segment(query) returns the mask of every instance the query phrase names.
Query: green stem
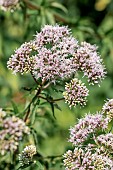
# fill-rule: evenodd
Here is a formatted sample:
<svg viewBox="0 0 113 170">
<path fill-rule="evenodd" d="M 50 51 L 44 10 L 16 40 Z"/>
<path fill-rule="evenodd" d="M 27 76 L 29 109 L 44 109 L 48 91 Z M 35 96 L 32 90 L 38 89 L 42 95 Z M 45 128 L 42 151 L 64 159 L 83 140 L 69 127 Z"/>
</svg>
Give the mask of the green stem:
<svg viewBox="0 0 113 170">
<path fill-rule="evenodd" d="M 29 104 L 25 110 L 27 110 L 24 120 L 24 122 L 26 122 L 29 116 L 30 112 L 31 105 L 35 100 L 37 97 L 37 92 L 35 96 L 34 96 Z"/>
<path fill-rule="evenodd" d="M 45 157 L 41 155 L 36 159 L 40 161 L 41 160 L 51 159 L 52 160 L 58 158 L 62 158 L 62 157 L 63 153 L 62 155 L 57 155 L 47 156 Z"/>
<path fill-rule="evenodd" d="M 39 95 L 38 97 L 43 99 L 49 102 L 55 103 L 53 102 L 64 100 L 64 98 L 60 98 L 52 100 L 50 99 L 48 99 L 44 97 Z"/>
<path fill-rule="evenodd" d="M 36 84 L 41 86 L 41 85 L 37 80 L 33 74 L 31 70 L 30 74 L 31 72 L 31 75 L 36 83 Z"/>
<path fill-rule="evenodd" d="M 58 158 L 62 158 L 62 155 L 54 155 L 56 156 L 51 156 L 43 157 L 43 159 L 53 159 Z"/>
<path fill-rule="evenodd" d="M 27 110 L 24 120 L 24 122 L 26 122 L 29 116 L 30 112 L 31 105 L 37 98 L 41 92 L 42 90 L 42 85 L 38 90 L 34 97 L 33 97 L 31 101 L 25 110 Z"/>
</svg>

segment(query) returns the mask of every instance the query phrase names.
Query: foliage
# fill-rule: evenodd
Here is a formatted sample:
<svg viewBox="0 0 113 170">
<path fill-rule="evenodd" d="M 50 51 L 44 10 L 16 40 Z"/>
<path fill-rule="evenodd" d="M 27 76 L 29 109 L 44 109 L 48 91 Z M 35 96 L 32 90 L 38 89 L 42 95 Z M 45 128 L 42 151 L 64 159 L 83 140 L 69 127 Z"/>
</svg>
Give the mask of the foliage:
<svg viewBox="0 0 113 170">
<path fill-rule="evenodd" d="M 113 14 L 112 7 L 113 9 L 113 2 L 109 0 L 99 0 L 90 2 L 90 0 L 64 0 L 61 1 L 57 0 L 20 0 L 16 6 L 11 6 L 5 7 L 5 11 L 0 8 L 0 95 L 0 106 L 7 114 L 9 119 L 13 115 L 25 121 L 27 126 L 29 126 L 31 132 L 29 136 L 24 135 L 24 138 L 19 143 L 18 150 L 9 152 L 3 156 L 2 154 L 0 157 L 0 169 L 17 169 L 20 167 L 18 158 L 18 154 L 28 145 L 35 145 L 37 149 L 37 152 L 33 159 L 27 166 L 20 168 L 31 169 L 43 169 L 43 168 L 56 170 L 60 169 L 64 170 L 63 160 L 62 156 L 66 150 L 73 148 L 67 141 L 69 137 L 68 129 L 75 124 L 76 120 L 89 111 L 93 112 L 100 109 L 106 99 L 107 98 L 113 98 L 113 84 L 112 79 L 113 75 L 113 71 L 112 67 L 113 63 Z M 103 59 L 107 72 L 106 78 L 102 82 L 99 88 L 97 85 L 93 86 L 89 86 L 86 78 L 82 79 L 83 73 L 78 72 L 76 76 L 83 80 L 89 91 L 88 101 L 86 106 L 80 109 L 79 107 L 69 109 L 67 105 L 62 101 L 50 102 L 56 99 L 62 98 L 62 93 L 64 90 L 65 82 L 57 82 L 56 86 L 51 85 L 51 88 L 44 89 L 43 98 L 37 98 L 36 95 L 37 88 L 40 89 L 40 85 L 35 84 L 33 78 L 30 74 L 19 75 L 21 74 L 13 75 L 7 68 L 7 62 L 12 54 L 14 54 L 14 50 L 20 47 L 24 42 L 28 42 L 32 39 L 32 35 L 36 35 L 36 31 L 40 32 L 44 25 L 49 24 L 55 25 L 57 23 L 64 26 L 67 25 L 72 31 L 72 35 L 77 38 L 80 42 L 87 41 L 88 43 L 95 44 L 99 47 L 98 51 Z M 69 85 L 69 79 L 67 81 Z"/>
</svg>

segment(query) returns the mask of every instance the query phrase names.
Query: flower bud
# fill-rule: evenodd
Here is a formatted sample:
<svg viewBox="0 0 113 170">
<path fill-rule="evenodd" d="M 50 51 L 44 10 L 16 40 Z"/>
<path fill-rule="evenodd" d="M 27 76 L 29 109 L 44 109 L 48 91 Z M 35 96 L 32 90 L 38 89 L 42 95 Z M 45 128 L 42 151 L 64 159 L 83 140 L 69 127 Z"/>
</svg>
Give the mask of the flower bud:
<svg viewBox="0 0 113 170">
<path fill-rule="evenodd" d="M 30 146 L 26 146 L 24 149 L 20 155 L 19 153 L 19 161 L 21 166 L 23 166 L 28 164 L 33 161 L 32 160 L 33 157 L 36 153 L 36 147 L 33 145 L 28 145 Z"/>
</svg>

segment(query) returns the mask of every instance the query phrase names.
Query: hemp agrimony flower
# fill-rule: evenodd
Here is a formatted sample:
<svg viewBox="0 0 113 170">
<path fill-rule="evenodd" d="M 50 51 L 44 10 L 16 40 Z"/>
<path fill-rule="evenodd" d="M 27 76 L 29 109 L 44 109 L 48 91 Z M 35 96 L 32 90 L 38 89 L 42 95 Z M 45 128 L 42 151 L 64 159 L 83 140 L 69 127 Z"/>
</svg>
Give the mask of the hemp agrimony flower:
<svg viewBox="0 0 113 170">
<path fill-rule="evenodd" d="M 101 144 L 105 150 L 108 149 L 109 149 L 109 152 L 112 153 L 113 153 L 113 134 L 111 133 L 106 133 L 108 134 L 103 134 L 98 136 L 96 139 L 96 140 L 100 146 Z"/>
<path fill-rule="evenodd" d="M 81 82 L 83 81 L 76 79 L 78 78 L 73 78 L 75 79 L 72 79 L 70 83 L 66 83 L 65 88 L 65 92 L 64 90 L 63 95 L 65 99 L 66 103 L 70 104 L 69 105 L 69 107 L 78 105 L 79 103 L 82 107 L 82 105 L 86 105 L 86 98 L 88 95 L 88 91 L 89 93 L 88 89 L 83 85 L 85 84 Z"/>
<path fill-rule="evenodd" d="M 37 80 L 40 78 L 43 80 L 55 82 L 59 79 L 63 80 L 64 79 L 68 77 L 71 77 L 72 74 L 76 74 L 78 69 L 84 72 L 84 75 L 87 75 L 89 82 L 98 83 L 99 83 L 99 80 L 103 79 L 105 74 L 104 67 L 102 64 L 102 60 L 96 51 L 97 47 L 85 42 L 83 42 L 79 45 L 77 40 L 73 37 L 70 31 L 67 27 L 63 26 L 55 25 L 56 26 L 46 25 L 41 29 L 41 32 L 36 34 L 34 40 L 31 41 L 27 43 L 24 43 L 21 47 L 16 50 L 14 55 L 12 55 L 7 64 L 9 69 L 13 70 L 13 74 L 14 73 L 20 72 L 22 74 L 28 72 L 32 73 Z"/>
<path fill-rule="evenodd" d="M 25 122 L 19 118 L 15 116 L 9 117 L 5 117 L 3 114 L 2 122 L 0 119 L 0 152 L 3 156 L 7 151 L 15 151 L 17 148 L 19 144 L 19 141 L 22 140 L 23 135 L 25 134 L 29 134 L 30 130 L 25 124 Z M 2 113 L 4 114 L 3 110 Z"/>
<path fill-rule="evenodd" d="M 33 145 L 28 145 L 30 146 L 26 146 L 22 152 L 23 153 L 19 154 L 19 161 L 21 166 L 27 165 L 28 164 L 33 161 L 33 157 L 36 153 L 36 147 Z"/>
<path fill-rule="evenodd" d="M 103 115 L 99 113 L 98 113 L 94 115 L 89 114 L 85 116 L 85 118 L 80 119 L 78 123 L 73 127 L 70 128 L 70 136 L 69 141 L 73 143 L 73 145 L 83 144 L 88 138 L 91 134 L 95 134 L 96 131 L 101 130 L 105 130 L 108 126 L 108 122 L 109 122 L 107 118 L 103 117 Z"/>
<path fill-rule="evenodd" d="M 113 159 L 111 159 L 111 157 L 100 152 L 102 151 L 98 150 L 100 149 L 87 147 L 84 149 L 78 148 L 76 147 L 73 152 L 70 150 L 67 151 L 64 155 L 64 165 L 66 168 L 66 170 L 105 170 L 103 169 L 108 170 L 112 170 L 113 166 Z"/>
<path fill-rule="evenodd" d="M 70 135 L 69 142 L 73 143 L 74 149 L 75 150 L 69 150 L 63 155 L 64 159 L 64 165 L 66 169 L 67 170 L 113 170 L 113 139 L 112 128 L 110 133 L 108 131 L 110 123 L 110 122 L 113 118 L 113 117 L 108 118 L 110 117 L 106 114 L 102 114 L 105 112 L 110 112 L 110 110 L 112 110 L 113 101 L 112 99 L 105 103 L 105 104 L 102 109 L 102 112 L 98 113 L 94 115 L 89 114 L 87 115 L 83 118 L 81 118 L 75 126 L 70 128 Z"/>
<path fill-rule="evenodd" d="M 29 42 L 27 43 L 22 44 L 20 48 L 16 50 L 14 55 L 12 55 L 8 62 L 7 61 L 8 67 L 9 69 L 13 70 L 13 73 L 16 74 L 18 72 L 20 72 L 22 75 L 25 71 L 26 73 L 32 70 L 33 68 L 32 61 L 32 57 L 30 57 L 30 53 L 31 53 L 33 46 L 32 42 Z"/>
<path fill-rule="evenodd" d="M 61 27 L 57 25 L 56 26 L 52 26 L 46 25 L 41 31 L 40 33 L 37 33 L 34 40 L 27 43 L 24 43 L 20 48 L 16 50 L 14 55 L 12 55 L 8 62 L 8 68 L 14 71 L 12 72 L 15 73 L 19 72 L 23 74 L 24 73 L 30 71 L 35 77 L 37 79 L 41 78 L 42 80 L 44 79 L 49 80 L 54 82 L 55 80 L 59 78 L 63 79 L 66 77 L 70 77 L 72 73 L 76 72 L 75 65 L 74 67 L 73 60 L 73 56 L 77 48 L 78 44 L 77 40 L 73 37 L 71 35 L 70 31 L 67 27 L 63 26 Z"/>
<path fill-rule="evenodd" d="M 55 26 L 46 25 L 41 29 L 40 33 L 36 33 L 35 38 L 31 41 L 23 43 L 15 52 L 11 57 L 7 63 L 7 67 L 12 70 L 14 74 L 19 73 L 23 74 L 26 73 L 30 73 L 34 79 L 36 83 L 38 83 L 42 85 L 47 84 L 56 84 L 60 82 L 61 86 L 63 85 L 65 80 L 66 81 L 68 77 L 71 81 L 70 83 L 66 83 L 65 88 L 65 92 L 63 93 L 66 103 L 68 103 L 70 107 L 78 105 L 82 106 L 86 105 L 86 99 L 88 95 L 88 90 L 84 84 L 76 78 L 75 79 L 77 71 L 82 71 L 84 75 L 88 77 L 89 84 L 99 83 L 100 80 L 104 78 L 105 74 L 105 69 L 99 55 L 98 55 L 96 46 L 82 41 L 80 45 L 79 45 L 78 41 L 73 37 L 70 30 L 65 26 L 53 25 Z"/>
<path fill-rule="evenodd" d="M 98 54 L 97 49 L 99 48 L 95 45 L 92 45 L 86 42 L 81 42 L 81 43 L 75 54 L 75 64 L 79 67 L 77 68 L 81 71 L 85 74 L 83 75 L 88 77 L 88 82 L 92 84 L 96 83 L 96 84 L 100 83 L 98 82 L 103 79 L 105 75 L 105 69 L 103 65 L 102 64 L 102 60 Z"/>
</svg>

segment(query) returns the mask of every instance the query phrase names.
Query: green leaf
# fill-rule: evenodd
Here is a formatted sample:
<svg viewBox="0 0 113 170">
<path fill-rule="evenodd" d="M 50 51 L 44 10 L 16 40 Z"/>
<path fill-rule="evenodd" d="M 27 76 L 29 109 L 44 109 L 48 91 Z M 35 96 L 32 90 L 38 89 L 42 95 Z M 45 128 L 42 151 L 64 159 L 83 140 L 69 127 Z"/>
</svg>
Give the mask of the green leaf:
<svg viewBox="0 0 113 170">
<path fill-rule="evenodd" d="M 59 110 L 62 111 L 58 104 L 56 103 L 54 103 L 54 107 Z"/>
<path fill-rule="evenodd" d="M 48 23 L 54 25 L 55 24 L 55 20 L 53 14 L 54 13 L 49 13 L 51 12 L 46 10 L 46 16 Z"/>
<path fill-rule="evenodd" d="M 34 107 L 31 117 L 31 124 L 34 124 L 36 113 L 35 109 L 36 110 Z"/>
<path fill-rule="evenodd" d="M 38 161 L 37 160 L 36 164 L 38 168 L 38 170 L 44 170 L 44 168 L 42 164 Z"/>
<path fill-rule="evenodd" d="M 21 166 L 16 170 L 19 170 L 24 169 L 28 167 L 35 162 L 30 162 L 29 164 L 22 166 Z"/>
<path fill-rule="evenodd" d="M 40 103 L 41 106 L 38 107 L 40 108 L 44 107 L 42 105 L 44 105 L 48 103 L 49 102 L 44 102 Z"/>
<path fill-rule="evenodd" d="M 12 149 L 10 152 L 10 154 L 11 164 L 13 164 L 13 159 L 14 153 Z"/>
<path fill-rule="evenodd" d="M 25 169 L 26 168 L 30 166 L 28 165 L 23 165 L 25 166 L 20 166 L 17 170 Z"/>
<path fill-rule="evenodd" d="M 34 128 L 31 128 L 31 132 L 34 138 L 35 142 L 35 144 L 38 144 L 37 135 L 37 133 Z"/>
<path fill-rule="evenodd" d="M 51 109 L 53 114 L 53 116 L 56 120 L 54 109 L 54 103 L 50 102 Z"/>
<path fill-rule="evenodd" d="M 32 103 L 34 104 L 33 107 L 31 117 L 31 124 L 34 124 L 35 119 L 36 115 L 36 111 L 40 102 L 40 101 L 41 100 L 37 99 L 36 103 Z"/>
<path fill-rule="evenodd" d="M 42 6 L 41 8 L 40 18 L 40 22 L 41 26 L 44 26 L 46 23 L 47 25 L 46 16 L 45 10 Z"/>
<path fill-rule="evenodd" d="M 51 5 L 53 7 L 58 8 L 65 12 L 66 13 L 69 11 L 61 4 L 57 2 L 52 2 Z"/>
<path fill-rule="evenodd" d="M 17 105 L 12 101 L 11 102 L 15 115 L 16 114 L 20 113 L 19 112 Z"/>
</svg>

